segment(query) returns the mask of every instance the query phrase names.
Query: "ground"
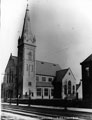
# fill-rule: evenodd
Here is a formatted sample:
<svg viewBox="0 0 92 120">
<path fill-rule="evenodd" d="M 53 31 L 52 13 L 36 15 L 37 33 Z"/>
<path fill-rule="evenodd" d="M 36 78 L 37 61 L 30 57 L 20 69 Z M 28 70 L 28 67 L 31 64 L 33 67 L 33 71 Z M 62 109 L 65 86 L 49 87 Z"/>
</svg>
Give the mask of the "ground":
<svg viewBox="0 0 92 120">
<path fill-rule="evenodd" d="M 81 109 L 77 108 L 75 109 L 71 108 L 67 108 L 67 110 L 66 110 L 63 108 L 50 107 L 42 106 L 32 106 L 24 105 L 26 106 L 22 105 L 16 106 L 16 104 L 14 105 L 15 104 L 8 105 L 10 104 L 2 104 L 2 120 L 92 120 L 92 109 Z"/>
</svg>

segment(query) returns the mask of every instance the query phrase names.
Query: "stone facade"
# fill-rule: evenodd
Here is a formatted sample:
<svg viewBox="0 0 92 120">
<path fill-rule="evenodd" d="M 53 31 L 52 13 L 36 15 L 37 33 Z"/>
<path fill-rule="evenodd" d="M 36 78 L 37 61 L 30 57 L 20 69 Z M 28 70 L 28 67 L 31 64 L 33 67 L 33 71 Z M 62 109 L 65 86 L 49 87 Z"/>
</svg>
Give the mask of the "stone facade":
<svg viewBox="0 0 92 120">
<path fill-rule="evenodd" d="M 14 55 L 13 57 L 12 54 L 11 54 L 7 65 L 5 71 L 3 83 L 3 88 L 2 92 L 3 90 L 3 95 L 2 95 L 5 99 L 10 98 L 15 98 L 17 94 L 16 92 L 17 84 L 16 85 L 17 81 L 17 59 Z"/>
</svg>

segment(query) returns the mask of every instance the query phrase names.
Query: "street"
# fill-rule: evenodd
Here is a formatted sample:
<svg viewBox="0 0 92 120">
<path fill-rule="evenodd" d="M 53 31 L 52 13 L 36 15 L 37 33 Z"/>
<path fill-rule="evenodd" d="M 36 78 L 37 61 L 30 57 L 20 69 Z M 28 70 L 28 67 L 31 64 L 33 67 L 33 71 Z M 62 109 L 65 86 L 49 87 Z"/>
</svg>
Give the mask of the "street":
<svg viewBox="0 0 92 120">
<path fill-rule="evenodd" d="M 38 118 L 34 118 L 20 115 L 11 113 L 3 112 L 2 111 L 1 120 L 40 120 Z"/>
<path fill-rule="evenodd" d="M 58 119 L 63 120 L 92 120 L 92 112 L 77 111 L 71 110 L 68 109 L 68 110 L 53 108 L 53 109 L 49 107 L 43 107 L 33 106 L 33 105 L 29 107 L 30 106 L 18 106 L 11 104 L 13 105 L 6 104 L 2 104 L 2 109 L 1 107 L 2 113 L 3 115 L 4 113 L 7 117 L 6 113 L 13 114 L 14 117 L 16 115 L 21 116 L 21 119 L 23 116 L 23 120 L 28 120 L 26 117 L 33 118 L 30 120 L 34 119 L 32 120 L 44 120 L 44 118 L 49 120 L 53 120 L 57 119 L 58 120 Z M 1 119 L 4 120 L 6 119 Z M 16 119 L 11 119 L 14 120 Z M 25 119 L 24 118 L 25 116 Z"/>
</svg>

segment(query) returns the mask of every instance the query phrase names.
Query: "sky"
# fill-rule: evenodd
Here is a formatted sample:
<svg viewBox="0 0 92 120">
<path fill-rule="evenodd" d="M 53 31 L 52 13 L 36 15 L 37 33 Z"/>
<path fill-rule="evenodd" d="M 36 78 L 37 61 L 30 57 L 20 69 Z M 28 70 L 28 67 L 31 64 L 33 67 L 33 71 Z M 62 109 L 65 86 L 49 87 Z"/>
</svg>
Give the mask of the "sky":
<svg viewBox="0 0 92 120">
<path fill-rule="evenodd" d="M 60 65 L 62 69 L 64 69 L 70 67 L 75 77 L 77 82 L 79 82 L 81 78 L 81 68 L 80 63 L 85 59 L 91 54 L 92 54 L 92 0 L 28 0 L 30 12 L 31 22 L 31 29 L 36 38 L 36 47 L 37 45 L 36 52 L 36 59 L 38 60 L 50 62 L 55 63 Z M 13 54 L 11 55 L 17 56 L 17 46 L 18 38 L 21 34 L 25 12 L 27 4 L 27 0 L 3 0 L 1 6 L 1 32 L 0 53 L 0 77 L 1 83 L 4 75 L 4 71 L 8 61 L 11 53 Z"/>
</svg>

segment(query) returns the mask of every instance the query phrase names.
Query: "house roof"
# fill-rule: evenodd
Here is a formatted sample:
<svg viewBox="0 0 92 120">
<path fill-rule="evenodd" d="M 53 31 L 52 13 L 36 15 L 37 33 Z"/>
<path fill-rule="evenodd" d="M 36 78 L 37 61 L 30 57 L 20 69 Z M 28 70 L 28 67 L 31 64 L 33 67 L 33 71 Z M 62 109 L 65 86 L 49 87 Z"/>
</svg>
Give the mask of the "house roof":
<svg viewBox="0 0 92 120">
<path fill-rule="evenodd" d="M 86 58 L 81 64 L 83 64 L 83 63 L 92 61 L 92 54 Z"/>
<path fill-rule="evenodd" d="M 53 87 L 52 83 L 50 82 L 37 82 L 36 85 L 38 87 Z"/>
<path fill-rule="evenodd" d="M 64 69 L 56 72 L 57 76 L 56 79 L 57 83 L 59 81 L 60 82 L 66 74 L 69 69 L 69 68 L 65 69 Z"/>
<path fill-rule="evenodd" d="M 76 92 L 78 90 L 81 85 L 81 80 L 78 85 L 77 83 L 76 86 Z"/>
<path fill-rule="evenodd" d="M 36 74 L 45 75 L 52 76 L 56 76 L 56 71 L 61 70 L 60 66 L 57 64 L 51 63 L 40 61 L 36 61 Z"/>
</svg>

